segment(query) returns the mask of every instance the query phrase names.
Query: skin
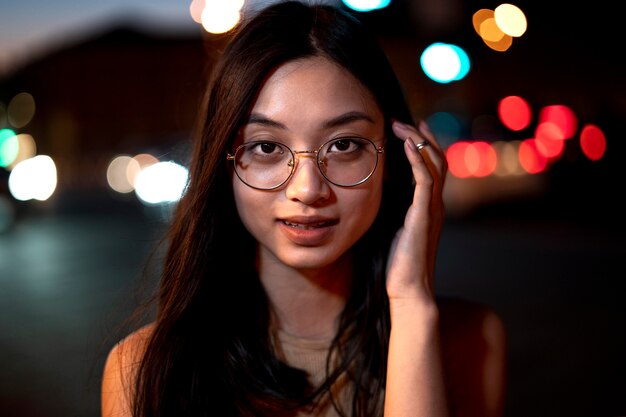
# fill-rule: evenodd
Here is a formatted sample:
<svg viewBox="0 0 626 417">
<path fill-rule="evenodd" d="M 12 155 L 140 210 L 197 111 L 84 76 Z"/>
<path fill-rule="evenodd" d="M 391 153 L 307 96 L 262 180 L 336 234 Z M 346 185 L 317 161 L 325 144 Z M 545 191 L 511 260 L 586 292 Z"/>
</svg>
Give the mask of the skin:
<svg viewBox="0 0 626 417">
<path fill-rule="evenodd" d="M 433 289 L 434 265 L 443 219 L 442 189 L 447 168 L 444 154 L 424 122 L 417 127 L 396 122 L 391 125 L 397 138 L 384 138 L 384 119 L 371 94 L 350 73 L 324 58 L 314 57 L 286 63 L 275 70 L 262 87 L 251 111 L 251 116 L 241 129 L 236 145 L 251 140 L 268 139 L 283 143 L 295 150 L 314 150 L 329 139 L 346 135 L 365 136 L 381 146 L 385 140 L 403 140 L 406 156 L 411 165 L 415 183 L 414 197 L 390 252 L 386 285 L 390 303 L 391 327 L 384 416 L 467 416 L 500 417 L 503 409 L 505 337 L 502 323 L 492 311 L 470 303 L 436 302 Z M 352 284 L 351 247 L 371 225 L 380 207 L 384 167 L 384 155 L 371 179 L 356 187 L 338 187 L 326 181 L 309 155 L 300 155 L 293 175 L 285 185 L 275 190 L 263 191 L 248 187 L 233 174 L 232 183 L 237 209 L 242 222 L 258 242 L 258 268 L 261 281 L 268 295 L 276 326 L 285 332 L 299 337 L 315 339 L 332 337 Z M 130 416 L 128 390 L 151 330 L 151 324 L 130 335 L 113 348 L 105 365 L 102 387 L 102 416 Z M 330 227 L 293 227 L 285 222 L 302 224 L 332 221 Z M 427 139 L 431 144 L 418 152 L 415 145 Z"/>
</svg>

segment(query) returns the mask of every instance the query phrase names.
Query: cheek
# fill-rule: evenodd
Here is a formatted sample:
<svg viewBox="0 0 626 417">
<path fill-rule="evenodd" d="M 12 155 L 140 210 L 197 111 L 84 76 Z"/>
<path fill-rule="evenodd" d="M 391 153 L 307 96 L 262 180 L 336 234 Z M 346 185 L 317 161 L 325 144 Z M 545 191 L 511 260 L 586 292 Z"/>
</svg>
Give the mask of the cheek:
<svg viewBox="0 0 626 417">
<path fill-rule="evenodd" d="M 371 195 L 370 200 L 368 203 L 370 223 L 370 227 L 374 221 L 380 209 L 382 198 L 382 184 L 379 188 L 378 186 L 375 191 Z"/>
<path fill-rule="evenodd" d="M 376 178 L 371 184 L 371 186 L 359 193 L 346 196 L 344 211 L 344 215 L 359 223 L 358 228 L 365 232 L 373 223 L 379 211 L 382 199 L 382 178 Z"/>
<path fill-rule="evenodd" d="M 253 225 L 252 223 L 255 217 L 253 214 L 255 212 L 254 208 L 255 204 L 254 197 L 246 188 L 248 188 L 240 182 L 236 176 L 233 180 L 233 190 L 235 205 L 239 216 L 242 222 L 248 231 L 252 232 Z"/>
</svg>

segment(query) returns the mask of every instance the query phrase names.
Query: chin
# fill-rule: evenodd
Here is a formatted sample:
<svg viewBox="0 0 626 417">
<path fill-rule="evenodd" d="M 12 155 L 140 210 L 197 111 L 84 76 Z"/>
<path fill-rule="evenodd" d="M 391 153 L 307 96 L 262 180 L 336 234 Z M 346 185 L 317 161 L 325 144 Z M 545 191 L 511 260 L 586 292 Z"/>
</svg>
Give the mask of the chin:
<svg viewBox="0 0 626 417">
<path fill-rule="evenodd" d="M 278 257 L 279 261 L 291 268 L 304 271 L 313 271 L 328 268 L 337 265 L 344 259 L 347 252 L 345 252 L 341 255 L 332 254 L 319 252 L 326 252 L 326 250 L 319 251 L 323 248 L 308 248 L 304 250 L 299 250 L 297 254 L 292 253 L 279 255 Z"/>
</svg>

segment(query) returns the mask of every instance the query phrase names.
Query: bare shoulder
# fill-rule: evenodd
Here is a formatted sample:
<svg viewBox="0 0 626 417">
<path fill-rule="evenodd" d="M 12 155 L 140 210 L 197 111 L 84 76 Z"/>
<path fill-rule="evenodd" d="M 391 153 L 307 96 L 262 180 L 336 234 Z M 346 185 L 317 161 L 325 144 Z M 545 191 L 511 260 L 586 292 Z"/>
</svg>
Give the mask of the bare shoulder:
<svg viewBox="0 0 626 417">
<path fill-rule="evenodd" d="M 480 303 L 455 298 L 443 298 L 438 301 L 440 313 L 440 327 L 443 353 L 448 389 L 454 416 L 463 416 L 498 417 L 503 416 L 506 386 L 507 341 L 506 329 L 500 316 L 490 307 Z"/>
<path fill-rule="evenodd" d="M 154 324 L 148 324 L 130 334 L 113 346 L 107 357 L 104 368 L 101 387 L 101 417 L 131 417 L 131 395 L 134 384 L 135 375 L 153 331 Z"/>
</svg>

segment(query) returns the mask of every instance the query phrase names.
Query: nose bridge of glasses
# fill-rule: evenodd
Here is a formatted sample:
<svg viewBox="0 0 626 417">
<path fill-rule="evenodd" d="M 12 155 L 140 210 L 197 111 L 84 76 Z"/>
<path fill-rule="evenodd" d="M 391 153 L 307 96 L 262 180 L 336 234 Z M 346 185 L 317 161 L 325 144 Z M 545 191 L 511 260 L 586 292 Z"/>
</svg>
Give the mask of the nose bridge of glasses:
<svg viewBox="0 0 626 417">
<path fill-rule="evenodd" d="M 294 171 L 297 165 L 296 159 L 300 159 L 295 157 L 304 156 L 309 156 L 317 161 L 317 157 L 319 153 L 319 149 L 315 149 L 317 150 L 302 150 L 298 151 L 292 150 L 292 154 L 295 156 L 291 159 L 288 164 Z"/>
<path fill-rule="evenodd" d="M 319 150 L 307 150 L 295 151 L 296 150 L 292 151 L 294 155 L 307 154 L 314 154 L 311 156 L 317 156 L 317 155 L 319 152 Z"/>
</svg>

